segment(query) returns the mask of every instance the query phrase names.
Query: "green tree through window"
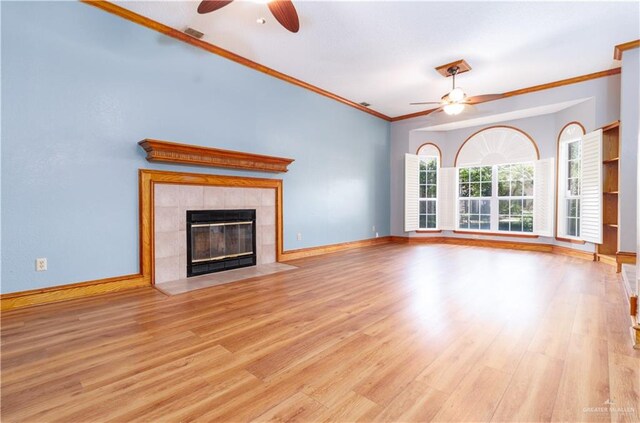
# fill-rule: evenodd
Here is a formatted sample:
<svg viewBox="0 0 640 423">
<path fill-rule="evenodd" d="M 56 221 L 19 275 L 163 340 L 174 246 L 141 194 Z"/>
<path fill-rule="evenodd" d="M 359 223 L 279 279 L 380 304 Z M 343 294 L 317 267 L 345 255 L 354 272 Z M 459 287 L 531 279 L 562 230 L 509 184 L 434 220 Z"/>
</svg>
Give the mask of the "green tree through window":
<svg viewBox="0 0 640 423">
<path fill-rule="evenodd" d="M 504 231 L 533 233 L 534 175 L 534 168 L 532 163 L 525 163 L 523 164 L 510 164 L 498 166 L 498 182 L 499 212 L 498 231 Z"/>
<path fill-rule="evenodd" d="M 460 229 L 485 230 L 491 230 L 491 208 L 492 186 L 492 176 L 493 170 L 491 166 L 478 167 L 460 168 L 458 174 L 459 189 L 458 191 L 459 213 L 459 220 L 458 225 Z"/>
</svg>

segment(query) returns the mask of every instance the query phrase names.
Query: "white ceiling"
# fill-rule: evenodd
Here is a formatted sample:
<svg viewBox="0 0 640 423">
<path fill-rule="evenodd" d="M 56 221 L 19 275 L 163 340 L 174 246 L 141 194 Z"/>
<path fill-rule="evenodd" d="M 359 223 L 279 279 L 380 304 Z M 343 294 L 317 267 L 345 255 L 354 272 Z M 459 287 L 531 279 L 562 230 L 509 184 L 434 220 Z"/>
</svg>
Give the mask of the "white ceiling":
<svg viewBox="0 0 640 423">
<path fill-rule="evenodd" d="M 301 31 L 294 35 L 281 27 L 270 14 L 266 5 L 258 2 L 237 0 L 224 8 L 206 15 L 197 15 L 197 2 L 173 1 L 115 2 L 119 5 L 179 30 L 189 26 L 205 33 L 205 40 L 247 58 L 356 102 L 366 101 L 375 110 L 390 116 L 407 114 L 428 108 L 407 104 L 416 101 L 436 101 L 450 89 L 450 81 L 437 74 L 434 67 L 462 58 L 470 64 L 472 71 L 459 76 L 458 83 L 470 95 L 500 93 L 608 69 L 620 66 L 613 59 L 614 45 L 640 38 L 640 2 L 505 2 L 483 1 L 470 2 L 382 1 L 294 1 L 300 18 Z M 261 25 L 256 23 L 257 17 L 264 17 L 268 23 Z"/>
</svg>

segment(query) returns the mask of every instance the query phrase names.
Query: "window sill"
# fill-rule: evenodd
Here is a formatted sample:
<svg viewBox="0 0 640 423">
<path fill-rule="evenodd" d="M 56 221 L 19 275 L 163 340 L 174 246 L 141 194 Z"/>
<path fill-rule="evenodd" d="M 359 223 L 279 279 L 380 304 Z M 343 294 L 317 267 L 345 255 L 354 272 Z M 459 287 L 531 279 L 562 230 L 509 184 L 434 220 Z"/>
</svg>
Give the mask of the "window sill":
<svg viewBox="0 0 640 423">
<path fill-rule="evenodd" d="M 558 241 L 565 242 L 569 243 L 583 245 L 587 243 L 583 240 L 578 239 L 566 238 L 556 236 L 555 239 Z"/>
<path fill-rule="evenodd" d="M 532 234 L 516 233 L 496 232 L 474 231 L 470 231 L 454 230 L 453 233 L 460 234 L 482 235 L 485 236 L 500 236 L 504 237 L 525 238 L 539 238 L 539 235 Z"/>
<path fill-rule="evenodd" d="M 417 233 L 441 233 L 442 231 L 443 230 L 433 229 L 422 229 L 414 231 Z"/>
</svg>

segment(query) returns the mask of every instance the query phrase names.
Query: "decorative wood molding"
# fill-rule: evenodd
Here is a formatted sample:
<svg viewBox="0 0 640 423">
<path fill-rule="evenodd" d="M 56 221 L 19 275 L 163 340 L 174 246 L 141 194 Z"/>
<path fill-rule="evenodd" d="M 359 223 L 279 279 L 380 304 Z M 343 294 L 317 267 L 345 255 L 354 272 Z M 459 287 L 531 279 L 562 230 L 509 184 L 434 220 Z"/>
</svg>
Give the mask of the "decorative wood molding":
<svg viewBox="0 0 640 423">
<path fill-rule="evenodd" d="M 496 128 L 505 128 L 514 130 L 524 135 L 533 145 L 535 149 L 538 161 L 540 158 L 540 154 L 539 149 L 536 143 L 532 137 L 527 133 L 521 129 L 512 126 L 506 125 L 492 125 L 494 126 L 489 126 L 481 129 L 475 132 L 465 139 L 465 141 L 461 144 L 456 153 L 454 160 L 454 167 L 457 167 L 457 162 L 459 154 L 465 145 L 470 139 L 484 131 Z"/>
<path fill-rule="evenodd" d="M 282 251 L 282 190 L 280 180 L 270 179 L 231 177 L 215 175 L 207 175 L 145 170 L 140 170 L 140 220 L 145 223 L 140 226 L 140 260 L 142 273 L 133 275 L 122 276 L 47 288 L 0 295 L 2 311 L 23 307 L 91 296 L 152 285 L 153 279 L 154 258 L 153 251 L 153 184 L 159 183 L 271 188 L 276 189 L 276 247 L 277 261 L 288 261 L 369 246 L 390 243 L 421 244 L 446 244 L 554 253 L 594 261 L 594 253 L 548 244 L 447 237 L 443 236 L 425 237 L 413 237 L 389 236 L 288 251 Z"/>
<path fill-rule="evenodd" d="M 139 169 L 139 180 L 140 204 L 139 209 L 140 217 L 140 253 L 141 273 L 150 280 L 153 285 L 155 282 L 154 267 L 154 188 L 155 184 L 201 185 L 252 188 L 270 188 L 275 190 L 276 228 L 276 261 L 282 261 L 283 251 L 283 196 L 282 179 L 277 179 L 242 177 L 190 173 L 162 171 Z"/>
<path fill-rule="evenodd" d="M 416 151 L 416 155 L 419 155 L 420 150 L 424 147 L 428 145 L 431 145 L 437 149 L 439 156 L 439 162 L 438 160 L 439 167 L 442 167 L 442 154 L 441 150 L 438 146 L 438 145 L 433 142 L 427 142 L 425 143 L 424 143 L 419 146 Z"/>
<path fill-rule="evenodd" d="M 579 245 L 585 245 L 587 241 L 582 240 L 566 238 L 556 236 L 555 239 L 558 241 Z M 556 214 L 557 212 L 557 204 L 556 206 Z M 557 224 L 557 217 L 556 219 L 556 226 Z M 556 234 L 557 232 L 557 226 L 556 228 Z"/>
<path fill-rule="evenodd" d="M 92 281 L 1 295 L 1 311 L 34 305 L 79 298 L 151 285 L 154 283 L 154 184 L 176 184 L 222 186 L 252 188 L 271 188 L 275 190 L 276 204 L 276 261 L 284 261 L 372 245 L 389 243 L 392 237 L 383 237 L 283 252 L 283 197 L 282 180 L 276 179 L 227 176 L 139 169 L 139 204 L 140 274 L 120 276 Z"/>
<path fill-rule="evenodd" d="M 631 264 L 635 265 L 637 261 L 635 252 L 630 252 L 618 251 L 616 254 L 616 263 L 617 273 L 620 273 L 622 270 L 622 264 Z"/>
<path fill-rule="evenodd" d="M 609 130 L 620 126 L 620 120 L 616 120 L 600 128 L 604 132 Z"/>
<path fill-rule="evenodd" d="M 391 242 L 391 237 L 387 236 L 383 237 L 373 238 L 363 240 L 347 242 L 335 244 L 284 251 L 279 261 L 289 261 L 307 257 L 322 255 L 330 253 L 375 245 L 385 244 Z"/>
<path fill-rule="evenodd" d="M 467 72 L 471 70 L 470 66 L 464 59 L 460 59 L 453 62 L 436 67 L 435 70 L 441 75 L 445 77 L 450 77 L 451 75 L 447 72 L 449 68 L 456 66 L 459 68 L 457 75 Z"/>
<path fill-rule="evenodd" d="M 570 78 L 548 83 L 511 91 L 504 93 L 504 97 L 511 97 L 524 94 L 527 94 L 539 91 L 550 89 L 583 82 L 595 79 L 621 74 L 621 67 L 610 69 L 593 73 Z"/>
<path fill-rule="evenodd" d="M 618 251 L 616 254 L 617 260 L 622 263 L 629 264 L 635 264 L 636 262 L 636 253 L 634 252 L 630 252 Z"/>
<path fill-rule="evenodd" d="M 577 121 L 571 121 L 564 125 L 559 132 L 557 138 L 556 147 L 556 158 L 555 163 L 556 167 L 555 178 L 555 204 L 554 223 L 554 227 L 555 239 L 562 242 L 584 245 L 586 242 L 582 240 L 576 240 L 568 238 L 560 237 L 558 234 L 558 205 L 559 203 L 558 198 L 559 194 L 558 189 L 559 184 L 560 148 L 560 139 L 563 132 L 569 125 L 575 124 L 579 125 L 582 129 L 583 135 L 586 134 L 586 130 L 583 124 Z"/>
<path fill-rule="evenodd" d="M 424 110 L 407 114 L 401 115 L 395 117 L 391 117 L 391 122 L 395 122 L 414 118 L 428 115 L 438 108 L 432 108 L 430 109 Z M 479 104 L 481 103 L 476 103 Z"/>
<path fill-rule="evenodd" d="M 502 98 L 506 98 L 535 92 L 559 87 L 587 81 L 594 79 L 616 75 L 621 73 L 621 67 L 611 69 L 602 71 L 570 78 L 549 83 L 538 85 L 516 90 L 505 92 Z M 437 108 L 432 108 L 432 109 L 416 112 L 391 118 L 391 122 L 395 122 L 399 121 L 427 115 Z"/>
<path fill-rule="evenodd" d="M 457 230 L 453 230 L 453 233 L 460 234 L 474 235 L 487 236 L 508 237 L 513 238 L 530 238 L 532 239 L 539 238 L 539 235 L 531 234 L 526 234 L 516 233 L 518 234 L 511 233 L 501 232 L 503 233 L 494 232 L 472 231 Z"/>
<path fill-rule="evenodd" d="M 172 142 L 152 139 L 145 139 L 138 143 L 147 153 L 146 159 L 151 162 L 159 162 L 185 164 L 202 166 L 217 167 L 273 172 L 287 172 L 287 167 L 294 159 L 285 158 L 248 153 Z"/>
<path fill-rule="evenodd" d="M 557 141 L 559 142 L 562 132 L 569 126 L 573 124 L 580 126 L 583 132 L 583 135 L 586 134 L 586 130 L 584 125 L 581 122 L 577 121 L 571 121 L 567 123 L 561 128 L 561 129 L 558 134 Z"/>
<path fill-rule="evenodd" d="M 395 242 L 414 244 L 446 244 L 449 237 L 445 236 L 418 237 L 408 237 L 396 236 L 391 238 Z"/>
<path fill-rule="evenodd" d="M 552 245 L 539 243 L 527 242 L 492 240 L 484 239 L 445 237 L 409 237 L 405 240 L 401 240 L 400 242 L 407 242 L 411 244 L 443 244 L 458 245 L 482 247 L 497 248 L 519 250 L 543 252 L 552 252 Z"/>
<path fill-rule="evenodd" d="M 552 246 L 547 244 L 522 242 L 516 241 L 502 241 L 482 239 L 456 238 L 448 238 L 445 243 L 450 244 L 458 245 L 475 246 L 495 248 L 519 250 L 522 251 L 548 252 L 552 252 Z"/>
<path fill-rule="evenodd" d="M 552 252 L 556 254 L 568 256 L 582 259 L 590 261 L 596 261 L 596 253 L 592 252 L 584 251 L 562 246 L 552 245 Z"/>
<path fill-rule="evenodd" d="M 205 41 L 194 38 L 180 31 L 107 1 L 101 0 L 79 0 L 82 2 L 98 8 L 140 25 L 207 51 L 271 76 L 300 87 L 306 89 L 387 121 L 394 122 L 427 115 L 436 109 L 431 109 L 403 115 L 391 117 L 318 87 L 265 66 Z M 619 74 L 620 67 L 603 71 L 521 89 L 504 93 L 504 98 L 582 82 L 593 79 Z M 619 46 L 626 50 L 634 47 L 621 47 L 630 44 L 638 42 L 634 41 Z"/>
<path fill-rule="evenodd" d="M 628 50 L 633 49 L 640 47 L 640 39 L 639 39 L 616 45 L 614 48 L 614 55 L 613 53 L 614 60 L 622 60 L 623 52 Z"/>
<path fill-rule="evenodd" d="M 199 39 L 190 36 L 180 31 L 107 1 L 99 0 L 81 0 L 82 3 L 88 4 L 155 31 L 225 58 L 276 78 L 324 96 L 389 122 L 390 117 L 333 93 L 248 59 L 220 47 Z"/>
<path fill-rule="evenodd" d="M 596 253 L 596 261 L 602 262 L 602 263 L 617 267 L 617 263 L 615 255 L 604 254 Z M 617 273 L 619 273 L 618 270 Z"/>
<path fill-rule="evenodd" d="M 141 274 L 130 275 L 114 277 L 91 281 L 31 290 L 0 295 L 0 310 L 5 311 L 17 308 L 92 296 L 107 293 L 131 289 L 150 285 L 150 281 Z"/>
<path fill-rule="evenodd" d="M 398 243 L 421 244 L 446 244 L 493 248 L 510 249 L 514 250 L 527 251 L 543 252 L 569 256 L 590 261 L 594 260 L 594 253 L 550 244 L 527 242 L 509 241 L 505 241 L 482 239 L 464 238 L 442 237 L 405 237 L 391 236 L 391 242 Z"/>
</svg>

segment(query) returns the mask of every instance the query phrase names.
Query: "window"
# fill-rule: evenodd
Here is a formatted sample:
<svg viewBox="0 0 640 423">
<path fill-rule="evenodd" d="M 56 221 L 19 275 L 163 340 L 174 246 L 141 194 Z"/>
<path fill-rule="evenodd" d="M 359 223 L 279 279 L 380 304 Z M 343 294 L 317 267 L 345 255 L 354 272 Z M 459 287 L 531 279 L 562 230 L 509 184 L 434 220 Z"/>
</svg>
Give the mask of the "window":
<svg viewBox="0 0 640 423">
<path fill-rule="evenodd" d="M 460 168 L 458 171 L 458 195 L 459 217 L 458 226 L 460 229 L 491 230 L 491 214 L 492 178 L 493 170 L 491 166 L 478 167 Z"/>
<path fill-rule="evenodd" d="M 534 182 L 534 168 L 533 163 L 525 163 L 523 164 L 510 164 L 498 166 L 498 206 L 499 210 L 498 227 L 499 231 L 519 232 L 532 233 L 533 229 Z"/>
<path fill-rule="evenodd" d="M 436 145 L 432 143 L 426 143 L 419 147 L 417 153 L 419 160 L 419 193 L 418 197 L 419 217 L 419 229 L 424 230 L 434 230 L 438 228 L 438 220 L 437 216 L 438 212 L 438 171 L 440 167 L 440 151 Z"/>
<path fill-rule="evenodd" d="M 455 157 L 453 167 L 442 167 L 440 151 L 434 144 L 428 143 L 420 147 L 416 154 L 405 154 L 404 232 L 443 230 L 499 233 L 512 235 L 517 234 L 543 236 L 553 236 L 554 189 L 555 185 L 555 158 L 540 159 L 538 149 L 532 138 L 519 129 L 506 126 L 494 126 L 476 132 L 463 142 Z M 583 147 L 583 173 L 586 166 L 587 147 Z M 585 199 L 583 194 L 582 205 L 584 209 Z"/>
<path fill-rule="evenodd" d="M 458 175 L 457 216 L 457 229 L 469 230 L 531 234 L 545 234 L 549 232 L 549 212 L 548 199 L 545 195 L 549 190 L 549 171 L 548 160 L 543 163 L 539 159 L 538 149 L 532 138 L 519 129 L 507 126 L 497 126 L 484 129 L 471 135 L 462 145 L 457 155 L 455 163 Z M 534 183 L 538 167 L 540 181 L 536 181 L 537 189 Z"/>
<path fill-rule="evenodd" d="M 582 137 L 585 131 L 579 123 L 570 123 L 560 132 L 558 151 L 558 200 L 557 235 L 561 237 L 580 239 L 581 235 L 581 198 L 582 168 Z"/>
<path fill-rule="evenodd" d="M 566 175 L 566 198 L 565 202 L 566 220 L 566 236 L 580 237 L 580 189 L 581 167 L 581 140 L 567 142 L 567 163 L 565 177 Z"/>
<path fill-rule="evenodd" d="M 437 181 L 438 157 L 430 157 L 420 156 L 419 197 L 419 229 L 437 229 Z"/>
<path fill-rule="evenodd" d="M 496 231 L 502 231 L 522 233 L 533 233 L 534 216 L 534 163 L 502 164 L 501 165 L 458 168 L 458 229 L 465 230 Z"/>
</svg>

